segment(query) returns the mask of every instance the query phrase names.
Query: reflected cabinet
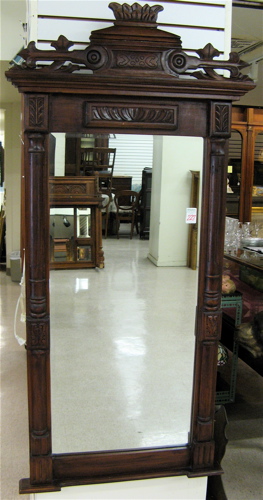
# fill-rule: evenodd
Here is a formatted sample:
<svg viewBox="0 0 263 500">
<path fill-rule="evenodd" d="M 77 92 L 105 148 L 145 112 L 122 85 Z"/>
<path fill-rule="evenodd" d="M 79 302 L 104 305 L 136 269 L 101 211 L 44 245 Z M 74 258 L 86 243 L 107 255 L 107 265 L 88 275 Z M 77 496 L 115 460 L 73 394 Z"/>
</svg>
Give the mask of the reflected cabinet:
<svg viewBox="0 0 263 500">
<path fill-rule="evenodd" d="M 185 52 L 179 36 L 157 28 L 157 17 L 163 6 L 122 5 L 114 2 L 109 5 L 116 19 L 111 26 L 92 32 L 87 48 L 68 50 L 73 43 L 63 36 L 53 43 L 51 50 L 37 50 L 33 41 L 19 53 L 24 64 L 12 67 L 5 75 L 23 93 L 23 125 L 25 184 L 24 208 L 25 234 L 27 340 L 30 464 L 29 478 L 20 481 L 20 492 L 27 493 L 58 490 L 63 486 L 185 475 L 190 477 L 221 475 L 222 469 L 216 457 L 214 426 L 218 343 L 221 331 L 221 281 L 223 261 L 228 151 L 228 141 L 231 134 L 231 104 L 256 85 L 240 71 L 245 67 L 236 54 L 231 54 L 228 60 L 218 58 L 220 52 L 210 44 L 190 55 Z M 49 189 L 49 135 L 58 132 L 83 134 L 116 133 L 121 130 L 127 133 L 198 137 L 204 138 L 200 227 L 200 258 L 198 266 L 198 279 L 197 304 L 192 304 L 196 312 L 195 329 L 191 334 L 195 347 L 192 386 L 188 388 L 192 395 L 191 420 L 188 442 L 178 446 L 171 438 L 170 446 L 156 447 L 152 441 L 147 448 L 105 450 L 54 454 L 52 450 L 50 362 L 50 335 L 57 334 L 50 328 L 49 287 L 49 269 L 63 259 L 63 265 L 70 265 L 70 259 L 90 265 L 90 257 L 100 268 L 103 258 L 98 231 L 101 235 L 100 219 L 97 215 L 99 200 L 94 187 L 87 204 L 82 201 L 88 193 L 75 194 L 67 188 L 58 187 L 57 180 L 50 184 L 55 193 Z M 92 330 L 92 311 L 86 321 L 90 335 Z M 101 332 L 106 335 L 108 318 L 103 319 Z M 120 314 L 119 329 L 124 332 L 127 327 Z M 180 394 L 176 394 L 174 405 L 180 409 Z M 65 342 L 58 356 L 64 356 Z M 77 332 L 71 329 L 70 334 L 77 339 Z M 174 307 L 175 325 L 179 322 Z M 166 189 L 173 189 L 171 183 L 167 182 Z M 92 397 L 96 402 L 96 388 Z M 133 311 L 131 307 L 131 329 Z"/>
<path fill-rule="evenodd" d="M 253 213 L 263 213 L 263 108 L 253 108 L 242 106 L 233 106 L 232 113 L 232 131 L 230 140 L 229 151 L 228 180 L 230 191 L 227 195 L 227 215 L 231 217 L 236 217 L 242 222 L 250 222 Z"/>
<path fill-rule="evenodd" d="M 74 268 L 97 267 L 102 268 L 104 265 L 102 246 L 101 225 L 101 199 L 98 188 L 98 177 L 81 178 L 75 177 L 58 177 L 50 177 L 49 182 L 50 220 L 49 228 L 50 234 L 50 269 L 65 269 Z"/>
</svg>

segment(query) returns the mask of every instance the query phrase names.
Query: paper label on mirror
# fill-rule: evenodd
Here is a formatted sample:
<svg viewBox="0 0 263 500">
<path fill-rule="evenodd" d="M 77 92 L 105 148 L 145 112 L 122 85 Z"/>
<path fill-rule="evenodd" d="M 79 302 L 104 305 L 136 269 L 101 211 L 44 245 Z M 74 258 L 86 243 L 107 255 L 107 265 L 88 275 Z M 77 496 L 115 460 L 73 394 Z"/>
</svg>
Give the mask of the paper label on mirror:
<svg viewBox="0 0 263 500">
<path fill-rule="evenodd" d="M 197 208 L 187 208 L 186 211 L 186 223 L 189 224 L 194 224 L 196 223 L 197 215 Z"/>
</svg>

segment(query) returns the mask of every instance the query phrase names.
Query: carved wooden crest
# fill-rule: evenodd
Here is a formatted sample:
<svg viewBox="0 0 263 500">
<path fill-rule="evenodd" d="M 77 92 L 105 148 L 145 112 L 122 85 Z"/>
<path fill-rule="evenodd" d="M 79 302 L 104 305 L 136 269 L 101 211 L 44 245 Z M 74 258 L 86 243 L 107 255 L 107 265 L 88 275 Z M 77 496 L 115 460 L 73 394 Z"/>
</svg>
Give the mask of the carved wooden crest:
<svg viewBox="0 0 263 500">
<path fill-rule="evenodd" d="M 157 75 L 163 76 L 168 75 L 179 78 L 181 75 L 203 80 L 221 80 L 229 79 L 216 70 L 229 70 L 230 78 L 236 80 L 251 80 L 239 71 L 248 64 L 241 62 L 237 53 L 231 53 L 228 60 L 215 59 L 221 54 L 210 44 L 196 51 L 199 56 L 191 56 L 183 51 L 180 37 L 157 28 L 157 14 L 164 9 L 159 5 L 149 6 L 136 3 L 130 5 L 113 2 L 108 5 L 113 11 L 116 19 L 113 26 L 92 32 L 89 45 L 83 50 L 69 50 L 74 44 L 62 35 L 50 45 L 56 50 L 38 50 L 34 42 L 30 42 L 27 48 L 20 51 L 19 55 L 24 61 L 20 69 L 36 69 L 47 74 L 58 73 L 94 72 L 111 74 L 115 76 L 133 75 L 151 76 L 153 72 Z"/>
</svg>

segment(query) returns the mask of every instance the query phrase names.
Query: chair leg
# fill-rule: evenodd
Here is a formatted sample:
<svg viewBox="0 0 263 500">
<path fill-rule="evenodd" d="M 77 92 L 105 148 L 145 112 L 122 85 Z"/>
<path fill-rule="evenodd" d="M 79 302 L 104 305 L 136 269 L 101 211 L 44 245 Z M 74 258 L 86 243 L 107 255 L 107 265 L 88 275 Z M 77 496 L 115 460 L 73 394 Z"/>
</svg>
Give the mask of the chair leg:
<svg viewBox="0 0 263 500">
<path fill-rule="evenodd" d="M 107 239 L 108 225 L 108 221 L 109 215 L 108 206 L 106 209 L 105 224 L 105 229 L 104 238 Z"/>
<path fill-rule="evenodd" d="M 119 239 L 119 228 L 120 224 L 119 219 L 117 213 L 116 214 L 116 227 L 117 239 Z"/>
<path fill-rule="evenodd" d="M 137 235 L 139 234 L 139 226 L 138 222 L 139 216 L 138 218 L 138 213 L 136 213 L 135 216 L 135 223 Z"/>
<path fill-rule="evenodd" d="M 133 237 L 134 227 L 134 213 L 133 211 L 132 216 L 131 226 L 130 239 L 134 238 Z"/>
</svg>

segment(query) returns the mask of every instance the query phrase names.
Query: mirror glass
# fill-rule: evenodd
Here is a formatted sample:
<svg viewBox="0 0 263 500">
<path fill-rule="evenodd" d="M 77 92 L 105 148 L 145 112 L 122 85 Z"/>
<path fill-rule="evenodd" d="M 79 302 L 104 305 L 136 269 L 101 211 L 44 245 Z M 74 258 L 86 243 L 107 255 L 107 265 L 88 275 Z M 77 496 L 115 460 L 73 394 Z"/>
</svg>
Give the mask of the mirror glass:
<svg viewBox="0 0 263 500">
<path fill-rule="evenodd" d="M 254 192 L 251 194 L 254 196 L 261 195 L 262 197 L 263 175 L 263 131 L 260 131 L 256 136 L 254 154 L 254 173 L 253 180 Z M 261 190 L 259 189 L 255 189 L 257 188 L 261 188 Z"/>
<path fill-rule="evenodd" d="M 228 217 L 235 218 L 239 218 L 240 199 L 240 195 L 241 185 L 243 181 L 241 176 L 242 156 L 242 136 L 238 130 L 232 130 L 231 135 L 229 142 L 229 158 L 228 162 L 227 185 L 227 202 L 226 213 Z"/>
<path fill-rule="evenodd" d="M 254 157 L 254 172 L 253 179 L 252 202 L 252 217 L 251 219 L 252 223 L 251 225 L 252 235 L 256 237 L 263 237 L 263 131 L 259 131 L 256 136 L 255 140 Z"/>
<path fill-rule="evenodd" d="M 50 207 L 50 262 L 57 262 L 91 261 L 91 245 L 88 243 L 91 236 L 91 209 L 86 207 L 73 208 L 67 207 Z"/>
<path fill-rule="evenodd" d="M 118 240 L 113 224 L 107 238 L 102 239 L 105 262 L 105 269 L 51 269 L 50 274 L 51 324 L 52 437 L 54 453 L 78 452 L 185 445 L 189 441 L 194 351 L 194 331 L 198 273 L 185 265 L 175 266 L 155 266 L 149 259 L 150 241 L 135 233 L 130 240 L 130 227 L 124 223 L 120 228 L 120 236 Z M 90 237 L 90 215 L 87 209 L 53 207 L 50 211 L 50 235 L 70 240 L 72 237 L 84 239 Z M 193 166 L 198 170 L 202 168 L 202 156 L 198 159 L 204 141 L 199 138 L 200 144 L 196 151 L 194 146 L 185 164 L 181 158 L 173 158 L 173 173 L 180 184 L 167 186 L 175 200 L 187 207 L 190 199 Z M 188 230 L 185 226 L 185 207 L 182 221 L 177 210 L 169 214 L 170 232 L 163 236 L 166 245 L 171 246 L 172 234 L 183 249 L 186 261 Z M 139 189 L 145 163 L 140 168 L 139 176 L 128 169 L 121 175 L 132 179 L 132 188 Z M 156 182 L 158 168 L 153 147 L 151 151 L 152 185 Z M 59 176 L 66 169 L 64 144 L 61 150 Z M 78 258 L 89 258 L 81 246 Z M 63 233 L 55 233 L 57 219 Z M 125 154 L 129 158 L 135 153 L 132 149 Z M 188 140 L 189 148 L 195 138 L 183 138 Z M 61 257 L 68 259 L 67 247 Z M 119 163 L 117 146 L 115 165 Z M 115 175 L 121 177 L 116 166 Z M 171 152 L 167 155 L 171 164 Z M 114 221 L 114 205 L 111 213 Z"/>
</svg>

